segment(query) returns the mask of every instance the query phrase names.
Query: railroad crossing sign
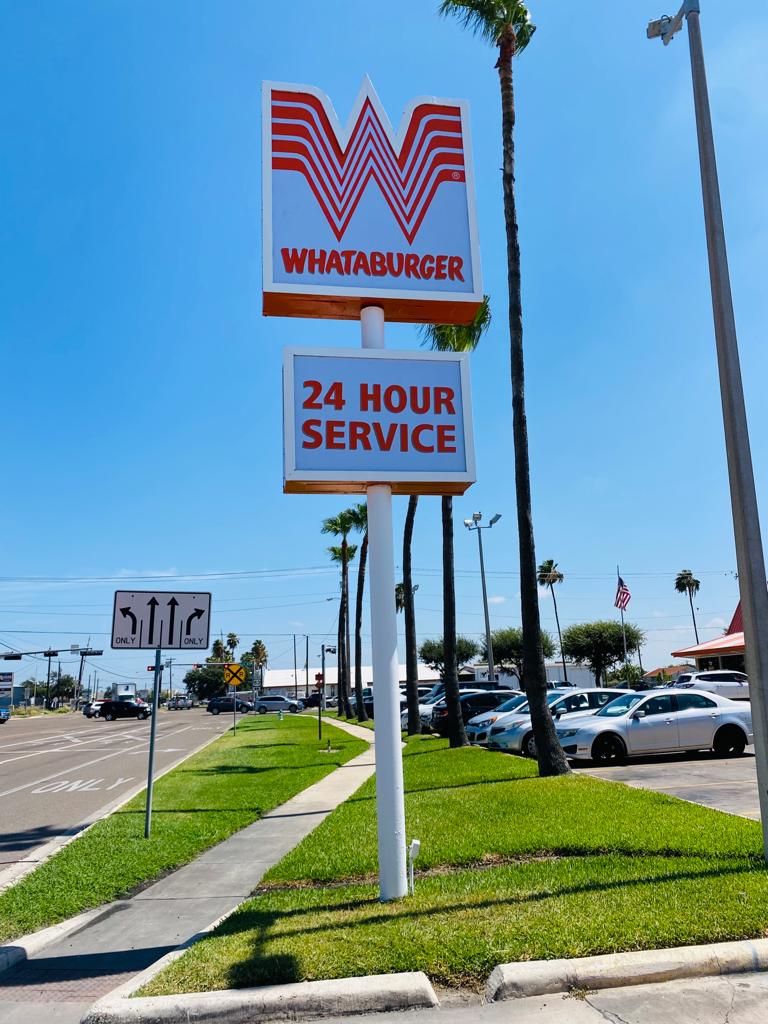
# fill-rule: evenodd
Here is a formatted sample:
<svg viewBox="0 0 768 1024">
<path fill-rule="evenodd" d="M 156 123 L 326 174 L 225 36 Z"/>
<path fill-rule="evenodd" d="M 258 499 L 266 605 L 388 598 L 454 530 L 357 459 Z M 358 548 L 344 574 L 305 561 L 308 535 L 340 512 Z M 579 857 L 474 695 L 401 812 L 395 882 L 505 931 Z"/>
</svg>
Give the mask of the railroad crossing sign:
<svg viewBox="0 0 768 1024">
<path fill-rule="evenodd" d="M 236 687 L 246 682 L 246 671 L 245 666 L 238 664 L 224 664 L 224 683 Z"/>
<path fill-rule="evenodd" d="M 116 591 L 114 601 L 112 639 L 111 645 L 113 649 L 184 649 L 203 650 L 209 646 L 209 638 L 211 599 L 211 593 L 128 591 Z"/>
</svg>

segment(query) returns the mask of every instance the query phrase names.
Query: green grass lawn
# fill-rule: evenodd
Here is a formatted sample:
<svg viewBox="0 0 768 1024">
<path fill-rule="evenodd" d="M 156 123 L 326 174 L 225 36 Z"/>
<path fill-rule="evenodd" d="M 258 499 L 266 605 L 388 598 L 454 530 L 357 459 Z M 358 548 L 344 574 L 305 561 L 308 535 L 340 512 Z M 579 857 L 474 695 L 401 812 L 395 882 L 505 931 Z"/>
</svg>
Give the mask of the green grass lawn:
<svg viewBox="0 0 768 1024">
<path fill-rule="evenodd" d="M 768 874 L 762 862 L 760 824 L 657 794 L 580 775 L 557 779 L 538 779 L 533 762 L 473 748 L 450 752 L 445 741 L 417 736 L 409 741 L 404 757 L 408 835 L 422 841 L 415 897 L 382 906 L 377 900 L 375 808 L 373 779 L 337 810 L 266 876 L 261 893 L 149 984 L 144 995 L 421 969 L 441 985 L 478 987 L 498 962 L 572 956 L 768 935 Z"/>
<path fill-rule="evenodd" d="M 144 793 L 79 837 L 17 885 L 0 894 L 0 942 L 65 919 L 84 910 L 127 895 L 142 884 L 192 860 L 199 853 L 238 831 L 366 749 L 365 743 L 336 728 L 327 727 L 335 753 L 320 752 L 315 723 L 296 715 L 281 722 L 271 716 L 238 719 L 236 736 L 229 731 L 156 782 L 153 799 L 153 830 L 150 840 L 143 839 L 145 800 Z"/>
</svg>

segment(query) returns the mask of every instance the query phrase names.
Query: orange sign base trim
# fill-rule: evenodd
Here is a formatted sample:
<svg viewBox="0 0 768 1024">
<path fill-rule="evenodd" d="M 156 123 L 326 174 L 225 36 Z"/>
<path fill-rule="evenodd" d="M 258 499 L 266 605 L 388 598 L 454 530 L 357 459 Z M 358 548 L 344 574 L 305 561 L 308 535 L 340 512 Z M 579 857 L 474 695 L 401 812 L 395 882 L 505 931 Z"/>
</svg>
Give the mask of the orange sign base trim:
<svg viewBox="0 0 768 1024">
<path fill-rule="evenodd" d="M 288 481 L 284 482 L 283 492 L 289 494 L 365 494 L 367 487 L 385 483 L 392 488 L 392 495 L 455 496 L 461 496 L 472 486 L 472 482 L 430 484 L 422 482 L 411 483 L 407 482 L 372 481 L 368 482 L 344 481 Z"/>
<path fill-rule="evenodd" d="M 383 308 L 386 321 L 394 322 L 452 324 L 471 324 L 481 304 L 478 300 L 454 301 L 424 300 L 380 297 L 368 299 L 359 297 L 327 296 L 278 292 L 263 292 L 263 315 L 268 316 L 286 316 L 331 319 L 359 320 L 361 311 L 365 307 L 374 305 Z"/>
</svg>

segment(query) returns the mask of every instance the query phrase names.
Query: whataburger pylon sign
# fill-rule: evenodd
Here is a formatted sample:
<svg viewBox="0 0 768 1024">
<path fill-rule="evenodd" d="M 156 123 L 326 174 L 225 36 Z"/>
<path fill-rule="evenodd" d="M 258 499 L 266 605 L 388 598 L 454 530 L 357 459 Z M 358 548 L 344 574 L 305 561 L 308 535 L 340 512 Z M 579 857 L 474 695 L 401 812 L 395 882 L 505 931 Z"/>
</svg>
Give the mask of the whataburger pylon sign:
<svg viewBox="0 0 768 1024">
<path fill-rule="evenodd" d="M 423 97 L 412 100 L 395 132 L 369 79 L 365 80 L 344 128 L 339 121 L 328 97 L 312 86 L 265 83 L 263 93 L 264 311 L 266 315 L 292 315 L 358 319 L 361 300 L 377 299 L 389 321 L 470 323 L 482 298 L 468 111 L 466 102 Z"/>
<path fill-rule="evenodd" d="M 407 887 L 392 516 L 392 493 L 462 494 L 475 480 L 468 355 L 384 350 L 384 320 L 419 323 L 468 324 L 483 301 L 467 103 L 423 96 L 411 102 L 395 132 L 369 80 L 365 80 L 344 128 L 326 95 L 315 87 L 268 82 L 263 88 L 263 314 L 360 320 L 362 350 L 290 348 L 284 354 L 284 488 L 286 492 L 367 494 L 372 652 L 376 722 L 376 765 L 380 892 L 384 901 L 407 895 Z"/>
</svg>

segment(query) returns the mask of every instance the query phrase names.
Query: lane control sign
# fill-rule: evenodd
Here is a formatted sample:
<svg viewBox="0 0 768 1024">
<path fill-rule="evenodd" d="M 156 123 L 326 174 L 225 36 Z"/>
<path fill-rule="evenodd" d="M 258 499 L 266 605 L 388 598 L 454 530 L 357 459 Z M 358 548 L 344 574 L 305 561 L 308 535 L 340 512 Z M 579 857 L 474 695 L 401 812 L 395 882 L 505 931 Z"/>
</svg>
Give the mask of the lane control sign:
<svg viewBox="0 0 768 1024">
<path fill-rule="evenodd" d="M 112 639 L 111 645 L 113 649 L 154 649 L 205 650 L 209 645 L 211 593 L 130 591 L 116 591 L 114 601 Z"/>
</svg>

